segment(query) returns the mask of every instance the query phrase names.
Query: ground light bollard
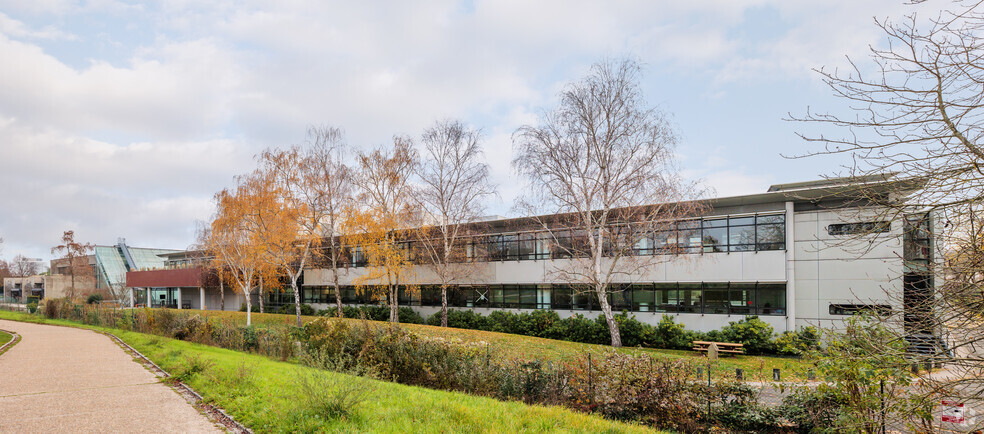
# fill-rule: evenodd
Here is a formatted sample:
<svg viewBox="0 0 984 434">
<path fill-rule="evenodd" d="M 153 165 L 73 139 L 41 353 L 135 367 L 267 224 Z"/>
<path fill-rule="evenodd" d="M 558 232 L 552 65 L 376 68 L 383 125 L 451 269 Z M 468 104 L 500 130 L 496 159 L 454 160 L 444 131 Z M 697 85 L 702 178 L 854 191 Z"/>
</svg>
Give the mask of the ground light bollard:
<svg viewBox="0 0 984 434">
<path fill-rule="evenodd" d="M 743 370 L 740 368 L 736 368 L 735 371 L 736 380 L 741 381 L 743 380 Z"/>
<path fill-rule="evenodd" d="M 779 368 L 774 368 L 773 371 L 773 380 L 776 381 L 781 381 L 781 377 L 780 370 Z"/>
</svg>

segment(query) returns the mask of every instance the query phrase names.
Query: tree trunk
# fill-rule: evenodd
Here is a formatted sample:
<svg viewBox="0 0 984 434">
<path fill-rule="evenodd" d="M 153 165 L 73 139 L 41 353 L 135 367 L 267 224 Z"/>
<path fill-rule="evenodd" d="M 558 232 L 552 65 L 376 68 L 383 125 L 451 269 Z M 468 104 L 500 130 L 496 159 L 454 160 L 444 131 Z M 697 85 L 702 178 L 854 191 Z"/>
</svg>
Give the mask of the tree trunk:
<svg viewBox="0 0 984 434">
<path fill-rule="evenodd" d="M 264 295 L 263 278 L 264 277 L 260 276 L 259 281 L 258 295 L 259 311 L 260 313 L 264 313 L 264 299 L 263 301 Z"/>
<path fill-rule="evenodd" d="M 607 291 L 605 291 L 603 286 L 596 287 L 596 294 L 598 295 L 599 303 L 609 329 L 611 338 L 611 347 L 621 347 L 622 345 L 619 328 L 614 318 L 611 307 L 608 302 L 607 297 Z"/>
<path fill-rule="evenodd" d="M 220 310 L 224 312 L 224 283 L 222 278 L 220 274 L 219 282 L 220 284 L 219 288 L 220 290 Z"/>
<path fill-rule="evenodd" d="M 246 304 L 247 322 L 246 326 L 249 327 L 251 324 L 251 291 L 243 291 L 246 295 Z"/>
<path fill-rule="evenodd" d="M 342 301 L 340 293 L 340 288 L 338 276 L 338 267 L 333 262 L 333 282 L 336 301 L 337 311 L 337 317 L 341 318 L 344 317 Z"/>
<path fill-rule="evenodd" d="M 297 327 L 302 327 L 301 312 L 301 302 L 299 289 L 295 277 L 292 282 L 292 287 L 294 295 L 295 301 L 295 307 Z"/>
<path fill-rule="evenodd" d="M 447 293 L 448 284 L 442 282 L 441 289 L 442 302 L 441 317 L 441 327 L 447 327 L 448 306 Z"/>
<path fill-rule="evenodd" d="M 388 286 L 389 291 L 390 317 L 390 322 L 399 323 L 398 298 L 398 278 L 396 284 L 390 283 Z"/>
</svg>

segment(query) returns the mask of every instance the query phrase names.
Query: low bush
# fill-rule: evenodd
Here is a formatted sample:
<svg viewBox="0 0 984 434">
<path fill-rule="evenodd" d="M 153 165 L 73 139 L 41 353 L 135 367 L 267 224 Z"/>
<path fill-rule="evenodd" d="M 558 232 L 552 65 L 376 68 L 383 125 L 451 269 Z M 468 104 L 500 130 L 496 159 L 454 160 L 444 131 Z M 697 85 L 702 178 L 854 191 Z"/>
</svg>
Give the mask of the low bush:
<svg viewBox="0 0 984 434">
<path fill-rule="evenodd" d="M 292 304 L 287 304 L 280 307 L 277 312 L 282 314 L 296 315 L 296 309 L 295 304 L 291 303 Z M 301 315 L 312 316 L 316 314 L 315 309 L 311 306 L 307 304 L 302 303 L 300 307 Z"/>
<path fill-rule="evenodd" d="M 28 303 L 26 307 L 29 313 L 36 313 L 38 310 L 38 304 L 35 302 L 30 302 L 32 303 Z"/>
<path fill-rule="evenodd" d="M 260 309 L 258 304 L 251 304 L 250 309 L 251 313 L 252 312 L 260 313 Z M 247 306 L 245 303 L 241 303 L 241 305 L 239 309 L 240 312 L 246 312 L 247 308 Z"/>
<path fill-rule="evenodd" d="M 738 321 L 732 321 L 720 331 L 722 340 L 726 342 L 737 343 L 742 343 L 747 354 L 770 354 L 775 352 L 774 333 L 773 327 L 760 319 L 756 316 L 751 316 Z"/>
<path fill-rule="evenodd" d="M 390 313 L 390 309 L 388 306 L 376 305 L 365 305 L 361 306 L 343 306 L 343 317 L 357 319 L 366 319 L 376 321 L 389 321 Z M 401 323 L 424 324 L 425 322 L 424 318 L 411 308 L 407 307 L 399 307 L 399 319 Z M 321 316 L 334 317 L 337 313 L 337 309 L 331 308 L 317 311 L 317 315 Z"/>
<path fill-rule="evenodd" d="M 491 321 L 486 317 L 472 310 L 448 310 L 448 327 L 467 329 L 491 331 Z M 441 313 L 437 312 L 426 319 L 426 324 L 430 325 L 439 326 L 441 322 Z"/>
<path fill-rule="evenodd" d="M 775 341 L 776 353 L 781 355 L 800 356 L 819 350 L 820 334 L 817 328 L 812 326 L 808 326 L 796 331 L 787 331 L 781 334 Z"/>
<path fill-rule="evenodd" d="M 305 325 L 300 334 L 306 356 L 302 359 L 319 367 L 348 372 L 359 371 L 400 383 L 445 390 L 455 390 L 507 400 L 520 400 L 532 404 L 561 405 L 587 412 L 596 412 L 613 419 L 642 422 L 657 427 L 694 432 L 709 420 L 702 412 L 709 400 L 719 406 L 730 402 L 745 401 L 749 391 L 729 382 L 709 386 L 690 378 L 695 369 L 689 362 L 661 360 L 612 352 L 593 359 L 583 358 L 555 365 L 534 360 L 508 362 L 502 365 L 491 362 L 483 346 L 440 339 L 428 339 L 398 327 L 375 327 L 365 323 L 357 325 L 334 318 L 320 318 Z M 514 317 L 511 324 L 536 324 L 535 319 Z"/>
</svg>

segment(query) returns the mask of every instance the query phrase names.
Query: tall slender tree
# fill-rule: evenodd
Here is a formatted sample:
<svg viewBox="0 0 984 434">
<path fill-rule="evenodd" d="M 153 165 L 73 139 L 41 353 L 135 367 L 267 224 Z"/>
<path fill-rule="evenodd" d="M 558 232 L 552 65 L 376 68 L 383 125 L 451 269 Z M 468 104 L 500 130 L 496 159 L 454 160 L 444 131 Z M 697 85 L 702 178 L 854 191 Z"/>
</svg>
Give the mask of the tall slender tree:
<svg viewBox="0 0 984 434">
<path fill-rule="evenodd" d="M 264 170 L 275 184 L 282 197 L 282 218 L 295 218 L 297 223 L 293 239 L 276 236 L 271 239 L 271 257 L 275 266 L 288 276 L 294 294 L 297 325 L 301 326 L 300 309 L 301 296 L 298 281 L 306 267 L 310 266 L 315 253 L 320 251 L 332 268 L 339 315 L 341 311 L 341 300 L 339 292 L 337 274 L 341 250 L 336 238 L 342 204 L 350 198 L 351 186 L 347 168 L 342 161 L 344 146 L 341 131 L 335 128 L 320 127 L 309 129 L 307 146 L 295 146 L 285 150 L 268 149 L 260 157 Z M 284 220 L 278 227 L 287 228 Z M 324 248 L 318 248 L 324 242 Z"/>
<path fill-rule="evenodd" d="M 560 105 L 542 116 L 538 124 L 522 126 L 514 134 L 514 168 L 529 181 L 529 188 L 518 204 L 532 215 L 552 214 L 551 218 L 533 217 L 549 235 L 553 251 L 566 259 L 554 261 L 551 273 L 555 278 L 588 288 L 594 293 L 610 331 L 612 346 L 621 346 L 621 337 L 608 297 L 619 288 L 613 284 L 630 279 L 633 274 L 650 266 L 665 255 L 641 254 L 657 232 L 677 219 L 693 215 L 699 211 L 693 201 L 684 201 L 697 194 L 695 186 L 681 179 L 673 164 L 673 148 L 677 139 L 663 113 L 646 105 L 639 86 L 641 66 L 631 59 L 596 63 L 587 77 L 570 84 L 560 95 Z"/>
<path fill-rule="evenodd" d="M 410 253 L 407 242 L 408 234 L 417 223 L 417 214 L 412 197 L 414 190 L 410 180 L 417 161 L 417 154 L 409 138 L 395 137 L 392 150 L 378 150 L 358 156 L 360 170 L 355 182 L 358 187 L 357 199 L 364 206 L 350 209 L 345 228 L 345 242 L 359 254 L 365 255 L 367 264 L 365 273 L 355 279 L 358 286 L 364 290 L 373 287 L 384 287 L 390 310 L 390 321 L 399 323 L 399 290 L 401 283 L 409 287 L 409 278 L 412 271 Z"/>
<path fill-rule="evenodd" d="M 265 205 L 277 201 L 277 196 L 261 178 L 246 176 L 238 178 L 238 184 L 234 190 L 224 189 L 215 195 L 216 213 L 210 224 L 210 234 L 207 249 L 214 258 L 216 267 L 227 272 L 230 279 L 245 298 L 247 314 L 247 325 L 251 325 L 251 313 L 252 307 L 251 296 L 254 285 L 257 285 L 267 263 L 267 248 L 262 239 L 262 218 L 260 214 Z"/>
<path fill-rule="evenodd" d="M 446 120 L 437 123 L 423 133 L 422 139 L 425 155 L 415 172 L 420 182 L 419 191 L 414 195 L 426 224 L 418 226 L 416 237 L 421 262 L 433 271 L 440 283 L 441 299 L 441 326 L 447 327 L 448 291 L 450 286 L 475 272 L 476 268 L 469 264 L 463 264 L 465 257 L 464 243 L 471 234 L 467 225 L 476 221 L 484 211 L 484 201 L 496 194 L 496 189 L 489 179 L 489 167 L 482 160 L 481 140 L 479 132 L 469 129 L 459 121 Z"/>
</svg>

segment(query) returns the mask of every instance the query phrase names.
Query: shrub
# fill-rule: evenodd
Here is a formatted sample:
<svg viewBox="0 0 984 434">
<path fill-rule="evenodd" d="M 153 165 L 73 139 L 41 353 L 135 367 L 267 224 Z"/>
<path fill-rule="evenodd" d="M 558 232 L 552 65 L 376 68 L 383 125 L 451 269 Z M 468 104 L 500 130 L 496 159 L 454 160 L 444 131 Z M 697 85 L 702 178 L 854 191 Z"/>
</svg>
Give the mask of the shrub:
<svg viewBox="0 0 984 434">
<path fill-rule="evenodd" d="M 375 321 L 389 321 L 390 311 L 389 306 L 375 305 L 364 305 L 362 306 L 343 306 L 343 315 L 347 318 L 362 319 L 362 318 Z M 399 307 L 399 318 L 401 323 L 424 324 L 425 322 L 424 318 L 411 308 L 407 307 Z M 322 316 L 334 316 L 337 311 L 336 309 L 327 309 L 318 312 Z"/>
<path fill-rule="evenodd" d="M 777 353 L 782 355 L 801 356 L 818 350 L 820 337 L 819 331 L 814 326 L 808 326 L 796 331 L 786 331 L 777 338 L 775 342 L 775 348 Z"/>
<path fill-rule="evenodd" d="M 296 308 L 294 303 L 284 305 L 279 308 L 278 313 L 283 314 L 296 315 Z M 302 303 L 300 307 L 301 315 L 312 316 L 316 314 L 315 309 L 311 306 L 307 304 Z"/>
<path fill-rule="evenodd" d="M 671 349 L 689 349 L 694 339 L 692 334 L 687 332 L 682 324 L 676 323 L 673 316 L 664 314 L 658 324 L 647 331 L 644 341 L 644 345 L 649 347 Z"/>
<path fill-rule="evenodd" d="M 38 311 L 38 304 L 35 302 L 31 302 L 26 305 L 28 312 L 33 314 L 34 313 Z"/>
<path fill-rule="evenodd" d="M 474 310 L 452 310 L 448 309 L 448 326 L 456 328 L 491 331 L 491 322 L 487 317 L 475 312 Z M 441 321 L 441 312 L 436 312 L 427 318 L 426 323 L 430 325 L 439 326 Z"/>
<path fill-rule="evenodd" d="M 756 354 L 773 353 L 775 347 L 773 342 L 774 332 L 774 328 L 755 316 L 750 316 L 736 322 L 732 321 L 721 330 L 720 334 L 723 341 L 743 344 L 745 351 L 749 354 Z"/>
<path fill-rule="evenodd" d="M 103 301 L 103 295 L 98 293 L 94 293 L 89 295 L 86 299 L 86 304 L 90 304 L 90 305 L 99 303 Z"/>
</svg>

